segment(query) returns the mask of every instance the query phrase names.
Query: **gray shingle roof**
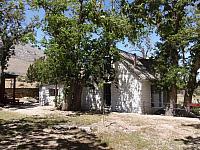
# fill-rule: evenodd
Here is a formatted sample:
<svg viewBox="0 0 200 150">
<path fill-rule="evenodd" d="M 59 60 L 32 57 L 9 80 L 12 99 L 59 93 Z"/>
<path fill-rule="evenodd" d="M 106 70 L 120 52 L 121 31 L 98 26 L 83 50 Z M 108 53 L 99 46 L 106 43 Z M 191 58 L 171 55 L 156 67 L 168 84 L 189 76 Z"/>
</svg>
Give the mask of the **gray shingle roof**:
<svg viewBox="0 0 200 150">
<path fill-rule="evenodd" d="M 121 62 L 127 67 L 128 67 L 131 72 L 137 75 L 140 79 L 145 80 L 154 80 L 155 78 L 155 77 L 151 72 L 151 67 L 149 66 L 152 66 L 150 60 L 146 59 L 142 59 L 133 54 L 123 51 L 120 51 L 120 56 L 121 54 L 122 58 Z"/>
</svg>

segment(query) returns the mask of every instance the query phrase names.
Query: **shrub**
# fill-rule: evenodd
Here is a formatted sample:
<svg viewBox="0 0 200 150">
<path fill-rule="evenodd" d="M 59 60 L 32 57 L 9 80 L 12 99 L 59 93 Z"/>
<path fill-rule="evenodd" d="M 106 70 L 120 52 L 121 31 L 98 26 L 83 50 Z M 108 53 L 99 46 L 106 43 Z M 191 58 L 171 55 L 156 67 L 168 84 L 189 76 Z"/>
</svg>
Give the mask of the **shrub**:
<svg viewBox="0 0 200 150">
<path fill-rule="evenodd" d="M 200 116 L 200 107 L 193 107 L 191 110 L 191 112 L 198 116 Z"/>
</svg>

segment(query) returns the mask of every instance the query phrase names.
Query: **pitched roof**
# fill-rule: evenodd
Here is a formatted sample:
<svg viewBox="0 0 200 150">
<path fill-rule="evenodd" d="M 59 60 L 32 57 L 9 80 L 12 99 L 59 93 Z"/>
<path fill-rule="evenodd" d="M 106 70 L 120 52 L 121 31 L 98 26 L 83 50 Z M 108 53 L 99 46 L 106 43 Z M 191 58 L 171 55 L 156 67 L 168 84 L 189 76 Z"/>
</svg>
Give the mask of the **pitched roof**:
<svg viewBox="0 0 200 150">
<path fill-rule="evenodd" d="M 129 69 L 141 79 L 144 80 L 154 80 L 155 78 L 154 74 L 153 76 L 151 69 L 152 71 L 152 61 L 148 59 L 145 59 L 138 57 L 134 54 L 129 53 L 124 51 L 120 51 L 120 55 L 121 55 L 123 59 L 122 58 L 122 63 L 128 67 Z"/>
</svg>

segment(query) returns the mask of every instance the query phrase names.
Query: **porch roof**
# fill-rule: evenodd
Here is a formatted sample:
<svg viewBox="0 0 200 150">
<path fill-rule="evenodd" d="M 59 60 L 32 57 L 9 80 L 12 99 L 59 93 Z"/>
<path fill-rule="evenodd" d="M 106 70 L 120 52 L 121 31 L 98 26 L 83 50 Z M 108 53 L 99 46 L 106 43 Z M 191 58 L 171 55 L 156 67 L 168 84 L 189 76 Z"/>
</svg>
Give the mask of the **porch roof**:
<svg viewBox="0 0 200 150">
<path fill-rule="evenodd" d="M 5 72 L 4 75 L 5 79 L 13 79 L 18 77 L 20 75 L 12 74 Z"/>
</svg>

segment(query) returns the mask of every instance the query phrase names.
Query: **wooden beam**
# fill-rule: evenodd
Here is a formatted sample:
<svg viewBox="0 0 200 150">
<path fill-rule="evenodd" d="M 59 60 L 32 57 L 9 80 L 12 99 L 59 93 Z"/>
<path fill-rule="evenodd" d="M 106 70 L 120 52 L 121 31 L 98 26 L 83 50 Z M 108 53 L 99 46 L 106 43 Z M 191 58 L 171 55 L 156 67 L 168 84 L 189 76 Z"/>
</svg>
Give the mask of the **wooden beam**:
<svg viewBox="0 0 200 150">
<path fill-rule="evenodd" d="M 15 102 L 15 97 L 16 85 L 16 78 L 14 78 L 13 91 L 13 99 Z"/>
</svg>

